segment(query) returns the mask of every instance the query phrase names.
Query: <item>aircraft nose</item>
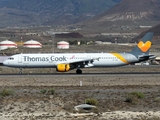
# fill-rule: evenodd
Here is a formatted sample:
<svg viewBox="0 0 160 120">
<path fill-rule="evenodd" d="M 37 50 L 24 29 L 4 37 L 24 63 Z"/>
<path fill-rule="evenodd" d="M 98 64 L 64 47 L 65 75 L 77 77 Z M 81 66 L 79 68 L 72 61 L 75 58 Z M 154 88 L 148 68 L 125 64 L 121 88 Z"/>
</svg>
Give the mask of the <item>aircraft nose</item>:
<svg viewBox="0 0 160 120">
<path fill-rule="evenodd" d="M 8 65 L 8 61 L 6 59 L 3 63 L 4 66 L 7 66 Z"/>
</svg>

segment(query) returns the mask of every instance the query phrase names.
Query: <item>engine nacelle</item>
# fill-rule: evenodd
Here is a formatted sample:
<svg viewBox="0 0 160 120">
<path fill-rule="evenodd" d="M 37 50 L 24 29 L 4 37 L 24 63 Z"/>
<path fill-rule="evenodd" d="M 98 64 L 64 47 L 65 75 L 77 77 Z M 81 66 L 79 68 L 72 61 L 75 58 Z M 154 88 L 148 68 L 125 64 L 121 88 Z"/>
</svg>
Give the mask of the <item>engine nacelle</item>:
<svg viewBox="0 0 160 120">
<path fill-rule="evenodd" d="M 58 64 L 57 67 L 57 71 L 60 72 L 66 72 L 70 70 L 71 68 L 70 69 L 70 64 Z"/>
</svg>

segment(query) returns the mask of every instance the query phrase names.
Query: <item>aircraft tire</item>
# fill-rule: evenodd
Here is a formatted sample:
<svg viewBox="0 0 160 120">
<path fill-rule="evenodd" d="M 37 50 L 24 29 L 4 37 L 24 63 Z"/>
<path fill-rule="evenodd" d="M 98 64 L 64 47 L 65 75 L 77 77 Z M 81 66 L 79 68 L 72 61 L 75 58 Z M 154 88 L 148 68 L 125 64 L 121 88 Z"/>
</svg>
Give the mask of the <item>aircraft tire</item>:
<svg viewBox="0 0 160 120">
<path fill-rule="evenodd" d="M 82 70 L 79 69 L 77 70 L 76 71 L 77 74 L 82 74 Z"/>
</svg>

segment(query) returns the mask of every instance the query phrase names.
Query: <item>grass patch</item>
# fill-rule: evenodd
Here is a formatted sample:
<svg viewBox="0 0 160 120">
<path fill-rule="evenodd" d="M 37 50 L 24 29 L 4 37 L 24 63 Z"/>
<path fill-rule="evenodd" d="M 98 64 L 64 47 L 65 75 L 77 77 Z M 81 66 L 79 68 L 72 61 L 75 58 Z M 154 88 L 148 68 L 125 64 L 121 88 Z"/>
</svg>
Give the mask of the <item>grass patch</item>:
<svg viewBox="0 0 160 120">
<path fill-rule="evenodd" d="M 138 104 L 141 98 L 142 100 L 145 96 L 143 93 L 139 92 L 132 92 L 127 94 L 125 102 L 128 102 L 134 104 Z"/>
<path fill-rule="evenodd" d="M 13 95 L 15 92 L 14 90 L 10 89 L 5 89 L 0 91 L 0 96 L 6 97 L 7 96 Z"/>
<path fill-rule="evenodd" d="M 132 93 L 128 93 L 135 96 L 139 99 L 143 99 L 145 96 L 143 93 L 139 92 L 130 92 Z"/>
<path fill-rule="evenodd" d="M 91 105 L 95 105 L 95 107 L 98 103 L 98 101 L 92 98 L 89 98 L 85 100 L 85 103 Z"/>
<path fill-rule="evenodd" d="M 49 89 L 42 89 L 40 92 L 41 94 L 46 95 L 54 95 L 55 91 L 55 89 L 53 88 Z"/>
</svg>

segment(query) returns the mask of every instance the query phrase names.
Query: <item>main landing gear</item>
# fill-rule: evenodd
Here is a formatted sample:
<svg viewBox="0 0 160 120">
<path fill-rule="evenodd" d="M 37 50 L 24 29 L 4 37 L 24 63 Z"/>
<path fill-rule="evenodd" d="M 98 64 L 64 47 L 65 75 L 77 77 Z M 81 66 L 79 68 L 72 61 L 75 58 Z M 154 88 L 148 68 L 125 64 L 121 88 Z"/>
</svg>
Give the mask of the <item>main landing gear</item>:
<svg viewBox="0 0 160 120">
<path fill-rule="evenodd" d="M 77 69 L 76 72 L 78 74 L 82 74 L 82 70 L 81 69 Z"/>
</svg>

